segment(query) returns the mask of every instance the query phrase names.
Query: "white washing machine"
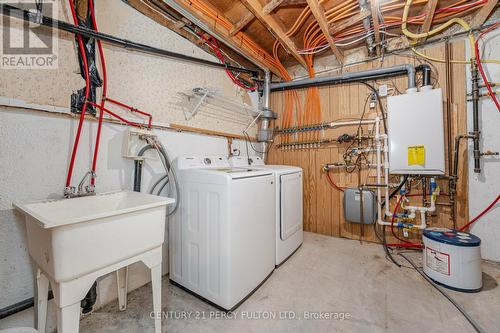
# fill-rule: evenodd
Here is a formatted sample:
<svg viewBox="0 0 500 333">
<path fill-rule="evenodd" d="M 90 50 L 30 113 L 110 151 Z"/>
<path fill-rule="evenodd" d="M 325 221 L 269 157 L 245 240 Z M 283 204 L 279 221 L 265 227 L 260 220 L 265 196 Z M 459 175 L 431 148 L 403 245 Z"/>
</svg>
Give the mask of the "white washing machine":
<svg viewBox="0 0 500 333">
<path fill-rule="evenodd" d="M 178 178 L 181 198 L 178 212 L 172 217 L 169 226 L 170 266 L 170 280 L 224 310 L 233 310 L 264 282 L 275 268 L 275 229 L 274 225 L 275 207 L 275 178 L 270 170 L 231 167 L 226 157 L 178 157 L 173 163 Z"/>
<path fill-rule="evenodd" d="M 242 156 L 237 156 L 229 158 L 230 164 L 234 167 L 249 167 L 272 171 L 275 177 L 276 183 L 276 213 L 275 217 L 276 233 L 276 266 L 278 266 L 291 256 L 300 246 L 303 240 L 303 171 L 300 167 L 281 165 L 265 165 L 261 157 L 255 156 L 248 157 Z"/>
</svg>

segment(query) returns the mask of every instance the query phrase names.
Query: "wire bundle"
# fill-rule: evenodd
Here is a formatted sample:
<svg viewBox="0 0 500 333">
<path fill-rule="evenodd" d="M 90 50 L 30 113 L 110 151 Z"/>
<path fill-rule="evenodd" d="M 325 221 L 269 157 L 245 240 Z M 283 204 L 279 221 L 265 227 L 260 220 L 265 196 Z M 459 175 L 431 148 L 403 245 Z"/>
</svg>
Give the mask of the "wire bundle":
<svg viewBox="0 0 500 333">
<path fill-rule="evenodd" d="M 206 35 L 200 33 L 198 34 L 213 51 L 221 63 L 227 66 L 227 64 L 223 54 L 222 53 L 219 45 L 217 40 L 212 36 L 207 37 Z M 239 79 L 237 74 L 236 75 L 227 68 L 225 70 L 227 75 L 228 75 L 232 82 L 241 88 L 251 91 L 256 91 L 256 85 L 251 85 Z"/>
</svg>

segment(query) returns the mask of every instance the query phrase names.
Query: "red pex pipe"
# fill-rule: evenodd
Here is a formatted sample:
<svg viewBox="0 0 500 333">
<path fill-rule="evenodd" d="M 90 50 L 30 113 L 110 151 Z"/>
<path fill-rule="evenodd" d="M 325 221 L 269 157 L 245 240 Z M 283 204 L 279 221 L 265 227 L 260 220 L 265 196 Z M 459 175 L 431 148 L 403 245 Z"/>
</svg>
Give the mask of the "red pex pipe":
<svg viewBox="0 0 500 333">
<path fill-rule="evenodd" d="M 481 61 L 479 46 L 479 42 L 482 38 L 484 35 L 497 28 L 500 24 L 500 22 L 498 22 L 480 34 L 475 43 L 475 51 L 477 66 L 482 78 L 485 85 L 491 98 L 495 105 L 498 111 L 500 112 L 500 104 L 498 100 L 497 99 L 496 95 L 493 91 L 484 71 Z"/>
<path fill-rule="evenodd" d="M 100 40 L 97 40 L 98 49 L 103 77 L 103 84 L 102 93 L 99 116 L 97 133 L 92 165 L 92 170 L 95 176 L 99 148 L 101 133 L 103 117 L 104 112 L 103 109 L 105 105 L 106 100 L 107 88 L 107 77 L 106 66 L 102 44 Z M 93 26 L 95 31 L 98 32 L 98 29 L 96 21 L 93 0 L 89 0 L 90 12 Z M 91 184 L 94 185 L 95 183 L 95 178 L 93 175 L 91 178 Z"/>
<path fill-rule="evenodd" d="M 459 229 L 462 231 L 464 230 L 479 219 L 489 211 L 500 199 L 500 195 L 498 195 L 494 201 L 479 214 L 473 219 L 462 227 Z"/>
<path fill-rule="evenodd" d="M 71 184 L 71 180 L 76 156 L 84 120 L 87 106 L 86 102 L 89 96 L 90 90 L 90 84 L 87 59 L 82 38 L 80 35 L 77 35 L 78 43 L 80 51 L 82 58 L 85 75 L 86 86 L 85 95 L 85 103 L 83 104 L 80 117 L 77 131 L 73 147 L 70 163 L 68 168 L 68 172 L 66 180 L 66 187 L 69 187 Z M 73 19 L 75 25 L 78 25 L 78 21 L 76 13 L 74 6 L 73 0 L 68 0 L 70 7 Z"/>
<path fill-rule="evenodd" d="M 338 186 L 331 176 L 330 171 L 327 171 L 326 173 L 327 179 L 331 186 L 338 190 L 342 192 L 344 192 L 344 188 Z"/>
<path fill-rule="evenodd" d="M 150 129 L 152 126 L 152 115 L 149 113 L 142 111 L 131 106 L 127 105 L 123 103 L 110 98 L 107 98 L 107 101 L 111 103 L 115 104 L 124 108 L 125 108 L 134 113 L 138 113 L 142 115 L 149 117 L 148 126 Z"/>
<path fill-rule="evenodd" d="M 113 112 L 108 109 L 107 109 L 104 107 L 101 108 L 101 106 L 93 102 L 88 101 L 87 103 L 90 105 L 100 109 L 102 111 L 100 112 L 105 112 L 118 119 L 128 125 L 131 126 L 139 128 L 142 128 L 142 124 L 131 122 Z"/>
</svg>

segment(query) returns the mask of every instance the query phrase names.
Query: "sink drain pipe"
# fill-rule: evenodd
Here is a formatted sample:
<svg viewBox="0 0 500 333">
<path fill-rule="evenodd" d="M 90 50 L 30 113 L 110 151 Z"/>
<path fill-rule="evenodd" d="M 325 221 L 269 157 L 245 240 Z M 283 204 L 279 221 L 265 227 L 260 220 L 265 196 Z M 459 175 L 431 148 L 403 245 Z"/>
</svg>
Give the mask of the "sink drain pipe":
<svg viewBox="0 0 500 333">
<path fill-rule="evenodd" d="M 28 309 L 34 306 L 34 297 L 29 298 L 16 303 L 0 309 L 0 320 L 20 312 Z M 48 294 L 48 300 L 54 299 L 53 298 L 53 294 L 51 290 L 50 290 Z"/>
</svg>

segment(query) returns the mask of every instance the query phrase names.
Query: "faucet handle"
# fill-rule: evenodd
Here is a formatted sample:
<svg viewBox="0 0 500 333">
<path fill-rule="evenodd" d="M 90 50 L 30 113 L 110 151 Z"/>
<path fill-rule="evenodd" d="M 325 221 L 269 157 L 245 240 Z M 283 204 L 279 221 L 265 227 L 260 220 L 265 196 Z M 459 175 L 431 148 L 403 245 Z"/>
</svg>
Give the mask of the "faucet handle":
<svg viewBox="0 0 500 333">
<path fill-rule="evenodd" d="M 95 185 L 91 185 L 93 184 L 89 185 L 88 185 L 85 187 L 86 193 L 94 193 L 95 191 Z"/>
<path fill-rule="evenodd" d="M 68 186 L 64 188 L 64 197 L 66 198 L 70 198 L 75 195 L 76 188 L 73 186 Z"/>
</svg>

